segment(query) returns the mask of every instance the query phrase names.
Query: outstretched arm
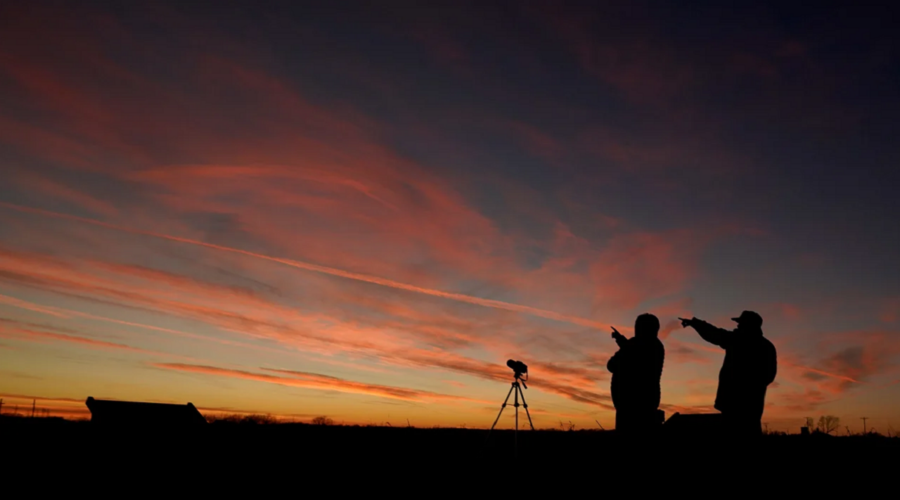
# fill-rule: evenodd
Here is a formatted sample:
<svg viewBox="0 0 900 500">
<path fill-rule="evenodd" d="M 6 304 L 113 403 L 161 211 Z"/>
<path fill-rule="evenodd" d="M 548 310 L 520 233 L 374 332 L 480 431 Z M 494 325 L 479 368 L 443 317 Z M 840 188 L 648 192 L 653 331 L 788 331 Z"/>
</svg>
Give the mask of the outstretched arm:
<svg viewBox="0 0 900 500">
<path fill-rule="evenodd" d="M 717 327 L 699 319 L 694 318 L 689 320 L 685 319 L 682 319 L 682 323 L 684 327 L 690 326 L 694 328 L 703 339 L 710 343 L 721 347 L 726 348 L 732 333 L 726 330 Z"/>
<path fill-rule="evenodd" d="M 615 327 L 612 327 L 612 337 L 616 342 L 620 349 L 608 362 L 607 368 L 611 373 L 615 373 L 622 365 L 624 361 L 622 360 L 627 356 L 624 352 L 628 339 L 623 336 L 617 331 Z"/>
<path fill-rule="evenodd" d="M 624 348 L 627 344 L 628 339 L 621 334 L 615 327 L 611 327 L 612 329 L 612 337 L 620 348 Z"/>
</svg>

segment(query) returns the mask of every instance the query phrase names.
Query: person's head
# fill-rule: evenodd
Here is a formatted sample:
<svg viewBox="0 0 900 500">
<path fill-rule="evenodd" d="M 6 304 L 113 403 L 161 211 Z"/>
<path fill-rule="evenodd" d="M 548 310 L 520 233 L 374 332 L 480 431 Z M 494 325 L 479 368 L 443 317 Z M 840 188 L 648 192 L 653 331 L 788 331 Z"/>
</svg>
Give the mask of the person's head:
<svg viewBox="0 0 900 500">
<path fill-rule="evenodd" d="M 635 324 L 635 337 L 657 337 L 660 329 L 660 322 L 656 316 L 648 313 L 637 316 Z"/>
<path fill-rule="evenodd" d="M 733 321 L 737 322 L 738 326 L 736 331 L 741 332 L 762 334 L 762 326 L 763 320 L 761 316 L 755 312 L 749 311 L 743 311 L 741 315 L 737 318 L 733 318 Z"/>
</svg>

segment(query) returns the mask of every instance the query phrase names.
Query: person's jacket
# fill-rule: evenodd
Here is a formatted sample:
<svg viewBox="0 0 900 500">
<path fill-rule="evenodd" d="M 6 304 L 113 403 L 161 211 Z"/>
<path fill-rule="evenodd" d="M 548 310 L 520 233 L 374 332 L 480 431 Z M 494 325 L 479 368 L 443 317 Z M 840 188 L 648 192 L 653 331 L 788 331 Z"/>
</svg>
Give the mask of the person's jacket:
<svg viewBox="0 0 900 500">
<path fill-rule="evenodd" d="M 620 350 L 608 361 L 607 368 L 612 373 L 611 392 L 614 405 L 618 411 L 626 410 L 647 411 L 655 410 L 659 407 L 661 396 L 660 382 L 664 364 L 665 350 L 663 345 L 656 335 L 639 335 L 624 341 L 620 346 Z"/>
<path fill-rule="evenodd" d="M 764 337 L 762 331 L 754 332 L 733 332 L 718 328 L 706 322 L 699 321 L 693 326 L 705 341 L 724 348 L 726 354 L 720 373 L 715 408 L 723 413 L 741 414 L 750 417 L 762 419 L 767 388 L 775 379 L 777 372 L 777 356 L 775 346 Z"/>
</svg>

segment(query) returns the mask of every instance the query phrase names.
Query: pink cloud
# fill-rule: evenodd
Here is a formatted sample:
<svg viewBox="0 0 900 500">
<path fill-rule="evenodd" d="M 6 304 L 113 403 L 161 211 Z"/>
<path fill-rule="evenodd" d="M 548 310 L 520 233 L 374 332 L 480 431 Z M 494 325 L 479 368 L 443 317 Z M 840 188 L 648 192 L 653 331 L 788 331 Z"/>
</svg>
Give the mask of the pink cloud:
<svg viewBox="0 0 900 500">
<path fill-rule="evenodd" d="M 697 253 L 701 247 L 700 240 L 696 235 L 686 231 L 674 231 L 666 234 L 639 232 L 615 236 L 591 264 L 590 273 L 593 282 L 599 284 L 595 297 L 595 302 L 617 308 L 632 309 L 646 299 L 662 297 L 682 291 L 692 277 L 696 275 Z"/>
<path fill-rule="evenodd" d="M 780 307 L 782 315 L 786 318 L 792 320 L 798 320 L 801 316 L 801 309 L 795 305 L 791 304 L 781 304 Z"/>
<path fill-rule="evenodd" d="M 0 203 L 4 207 L 55 217 L 68 219 L 122 231 L 149 236 L 241 255 L 274 262 L 295 268 L 402 290 L 487 307 L 523 313 L 584 326 L 603 327 L 601 323 L 591 320 L 562 314 L 528 306 L 456 293 L 426 288 L 378 277 L 325 266 L 267 255 L 175 236 L 150 232 L 104 223 L 100 221 L 53 212 L 28 208 L 5 203 Z"/>
</svg>

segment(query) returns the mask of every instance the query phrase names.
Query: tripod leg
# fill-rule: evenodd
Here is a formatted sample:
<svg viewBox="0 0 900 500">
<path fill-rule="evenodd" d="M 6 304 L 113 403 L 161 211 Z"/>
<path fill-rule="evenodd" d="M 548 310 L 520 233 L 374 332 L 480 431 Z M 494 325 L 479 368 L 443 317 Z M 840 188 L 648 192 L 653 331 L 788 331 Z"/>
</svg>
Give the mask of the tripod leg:
<svg viewBox="0 0 900 500">
<path fill-rule="evenodd" d="M 519 409 L 519 396 L 521 389 L 518 383 L 514 383 L 515 395 L 514 403 L 515 409 L 515 422 L 514 445 L 514 456 L 517 456 L 517 441 Z"/>
<path fill-rule="evenodd" d="M 528 407 L 526 400 L 525 402 L 524 392 L 521 392 L 522 399 L 523 405 L 524 406 L 531 430 L 535 431 L 532 421 Z"/>
<path fill-rule="evenodd" d="M 494 428 L 497 424 L 502 413 L 506 406 L 515 386 L 513 386 L 508 393 L 495 420 L 488 434 L 487 439 L 489 439 L 490 435 Z"/>
</svg>

